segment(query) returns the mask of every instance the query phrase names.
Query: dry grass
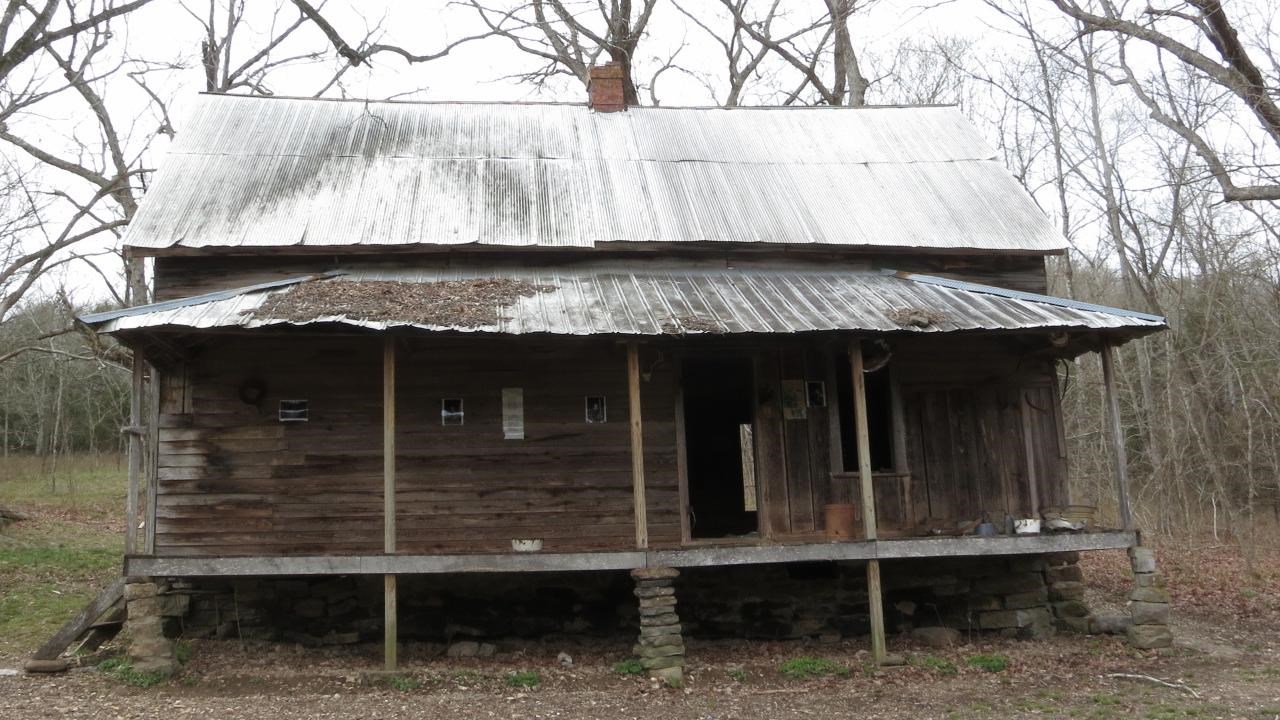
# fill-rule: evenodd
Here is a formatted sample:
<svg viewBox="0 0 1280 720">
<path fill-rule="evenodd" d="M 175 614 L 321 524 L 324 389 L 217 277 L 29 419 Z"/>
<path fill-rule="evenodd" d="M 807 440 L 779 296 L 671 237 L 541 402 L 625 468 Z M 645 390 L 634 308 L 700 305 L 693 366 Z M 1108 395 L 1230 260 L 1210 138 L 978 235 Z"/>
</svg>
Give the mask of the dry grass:
<svg viewBox="0 0 1280 720">
<path fill-rule="evenodd" d="M 0 658 L 14 657 L 30 652 L 92 598 L 113 573 L 119 572 L 122 546 L 125 476 L 123 460 L 113 455 L 60 457 L 56 465 L 28 456 L 12 456 L 0 464 L 0 505 L 23 511 L 32 518 L 0 529 Z"/>
</svg>

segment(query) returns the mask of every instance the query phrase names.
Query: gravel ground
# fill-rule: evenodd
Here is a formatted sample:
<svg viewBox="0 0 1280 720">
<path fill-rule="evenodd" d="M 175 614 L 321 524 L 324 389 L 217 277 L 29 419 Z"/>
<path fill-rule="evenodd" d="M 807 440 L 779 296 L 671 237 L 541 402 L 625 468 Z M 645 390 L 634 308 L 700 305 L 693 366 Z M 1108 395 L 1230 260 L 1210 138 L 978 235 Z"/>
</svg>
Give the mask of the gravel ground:
<svg viewBox="0 0 1280 720">
<path fill-rule="evenodd" d="M 447 660 L 433 656 L 431 648 L 409 646 L 401 673 L 389 677 L 378 670 L 378 647 L 312 651 L 289 645 L 211 641 L 191 643 L 192 657 L 178 678 L 152 688 L 136 688 L 91 667 L 56 676 L 0 676 L 0 717 L 7 718 L 342 718 L 582 718 L 684 718 L 706 720 L 765 718 L 913 718 L 1057 717 L 1068 718 L 1240 718 L 1273 720 L 1280 715 L 1280 638 L 1275 627 L 1239 625 L 1223 626 L 1198 618 L 1179 625 L 1180 646 L 1167 653 L 1136 653 L 1116 638 L 1061 637 L 1049 642 L 980 641 L 940 652 L 896 641 L 890 649 L 908 653 L 910 666 L 872 671 L 862 643 L 691 642 L 688 682 L 684 689 L 666 689 L 647 679 L 619 674 L 612 666 L 626 651 L 621 641 L 592 644 L 503 646 L 496 657 L 485 660 Z M 848 674 L 804 680 L 789 679 L 780 672 L 782 661 L 803 656 L 830 659 Z M 967 663 L 977 653 L 1005 655 L 1011 663 L 1003 672 L 985 672 Z M 509 687 L 508 676 L 519 671 L 537 671 L 542 682 L 533 690 Z M 1150 681 L 1108 677 L 1115 672 L 1146 675 L 1186 687 L 1173 689 Z M 560 651 L 569 651 L 575 660 L 569 668 L 556 660 Z"/>
</svg>

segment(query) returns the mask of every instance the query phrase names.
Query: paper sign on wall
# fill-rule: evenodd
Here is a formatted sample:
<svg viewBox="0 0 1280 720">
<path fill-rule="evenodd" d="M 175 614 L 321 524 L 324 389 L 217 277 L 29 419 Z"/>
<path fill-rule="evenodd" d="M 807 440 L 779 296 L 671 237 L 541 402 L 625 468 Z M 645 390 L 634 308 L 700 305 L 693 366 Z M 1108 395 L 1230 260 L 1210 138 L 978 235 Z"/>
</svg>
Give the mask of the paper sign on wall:
<svg viewBox="0 0 1280 720">
<path fill-rule="evenodd" d="M 807 405 L 806 386 L 804 380 L 783 380 L 781 384 L 783 413 L 784 418 L 788 420 L 801 420 L 807 418 Z"/>
<path fill-rule="evenodd" d="M 503 388 L 502 393 L 502 410 L 504 439 L 524 439 L 523 388 Z"/>
</svg>

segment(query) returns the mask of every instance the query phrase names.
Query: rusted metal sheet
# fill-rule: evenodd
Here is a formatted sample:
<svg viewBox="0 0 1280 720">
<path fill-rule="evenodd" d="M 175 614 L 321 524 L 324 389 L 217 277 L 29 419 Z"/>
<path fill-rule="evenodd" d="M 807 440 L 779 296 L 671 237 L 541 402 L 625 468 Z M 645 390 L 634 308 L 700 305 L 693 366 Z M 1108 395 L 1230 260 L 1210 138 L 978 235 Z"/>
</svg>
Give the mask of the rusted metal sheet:
<svg viewBox="0 0 1280 720">
<path fill-rule="evenodd" d="M 503 267 L 362 271 L 316 278 L 310 277 L 83 317 L 82 321 L 104 332 L 164 327 L 223 328 L 340 323 L 378 330 L 409 325 L 428 330 L 511 334 L 614 335 L 675 335 L 852 331 L 927 333 L 994 330 L 1118 330 L 1132 337 L 1165 328 L 1164 318 L 1059 298 L 894 271 L 841 272 L 816 268 L 668 270 L 653 268 L 640 272 L 598 263 L 588 267 L 551 269 Z M 322 292 L 301 316 L 296 310 L 274 318 L 271 311 L 298 288 L 323 289 L 318 283 L 358 283 L 354 286 L 333 286 L 335 298 L 359 298 L 364 289 L 373 296 L 388 283 L 491 282 L 494 277 L 518 281 L 521 287 L 538 287 L 505 301 L 491 303 L 493 312 L 469 312 L 455 323 L 436 315 L 433 322 L 413 321 L 414 314 L 400 301 L 392 300 L 354 317 L 342 313 L 340 301 L 326 308 Z"/>
<path fill-rule="evenodd" d="M 1045 253 L 1063 250 L 1065 241 L 956 108 L 633 108 L 624 113 L 599 114 L 577 105 L 359 102 L 201 95 L 165 160 L 126 235 L 126 244 L 143 253 L 169 248 L 456 245 L 595 247 L 619 243 L 729 243 L 993 250 Z"/>
</svg>

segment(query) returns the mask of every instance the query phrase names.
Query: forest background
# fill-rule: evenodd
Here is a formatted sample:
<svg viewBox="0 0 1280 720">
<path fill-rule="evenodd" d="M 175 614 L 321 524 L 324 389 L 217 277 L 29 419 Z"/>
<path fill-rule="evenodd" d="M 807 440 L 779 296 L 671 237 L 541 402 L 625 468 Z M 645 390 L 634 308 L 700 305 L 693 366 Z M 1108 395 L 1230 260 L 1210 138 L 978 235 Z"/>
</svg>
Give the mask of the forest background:
<svg viewBox="0 0 1280 720">
<path fill-rule="evenodd" d="M 35 471 L 52 492 L 75 492 L 71 456 L 104 455 L 108 463 L 125 448 L 120 428 L 127 424 L 130 357 L 122 347 L 75 330 L 70 318 L 88 309 L 145 301 L 145 268 L 124 264 L 119 243 L 170 140 L 182 131 L 183 103 L 198 92 L 405 100 L 584 101 L 588 68 L 607 59 L 624 63 L 632 103 L 669 106 L 955 104 L 971 119 L 1072 245 L 1068 254 L 1050 260 L 1051 293 L 1168 316 L 1171 330 L 1120 350 L 1120 399 L 1136 512 L 1144 531 L 1178 543 L 1232 542 L 1247 562 L 1280 528 L 1280 94 L 1275 2 L 1188 0 L 1152 4 L 1104 0 L 445 0 L 433 2 L 333 0 L 5 0 L 0 21 L 0 484 Z M 1061 366 L 1074 497 L 1106 503 L 1113 497 L 1100 368 L 1090 356 Z"/>
</svg>

